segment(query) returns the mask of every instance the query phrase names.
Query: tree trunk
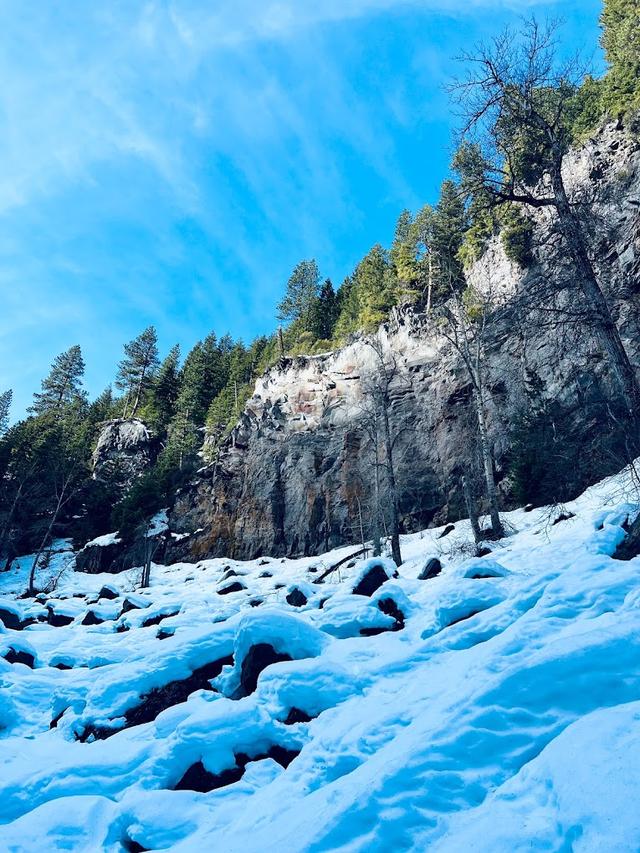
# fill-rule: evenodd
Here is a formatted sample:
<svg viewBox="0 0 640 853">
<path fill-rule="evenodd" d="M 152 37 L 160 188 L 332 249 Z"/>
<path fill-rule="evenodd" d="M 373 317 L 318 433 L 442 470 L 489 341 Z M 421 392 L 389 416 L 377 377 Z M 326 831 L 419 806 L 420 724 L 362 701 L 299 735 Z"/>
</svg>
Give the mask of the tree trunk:
<svg viewBox="0 0 640 853">
<path fill-rule="evenodd" d="M 142 379 L 138 385 L 135 398 L 134 403 L 130 417 L 134 418 L 137 412 L 140 402 L 141 393 L 142 385 Z"/>
<path fill-rule="evenodd" d="M 504 531 L 500 517 L 497 492 L 493 469 L 493 458 L 487 431 L 481 387 L 477 388 L 474 384 L 474 396 L 478 425 L 481 454 L 492 530 L 495 537 L 500 538 L 504 537 Z"/>
<path fill-rule="evenodd" d="M 585 244 L 582 228 L 570 205 L 562 177 L 560 160 L 551 171 L 551 179 L 560 228 L 577 271 L 580 287 L 594 313 L 595 325 L 625 400 L 626 407 L 631 421 L 637 421 L 640 414 L 640 386 L 634 369 L 627 354 L 612 316 L 606 299 L 599 284 Z"/>
<path fill-rule="evenodd" d="M 35 577 L 39 561 L 49 541 L 61 507 L 61 502 L 59 501 L 43 539 L 33 561 L 29 576 L 28 587 L 27 591 L 29 595 L 35 595 Z"/>
<path fill-rule="evenodd" d="M 479 522 L 478 516 L 472 496 L 470 487 L 466 476 L 464 474 L 461 478 L 461 484 L 466 507 L 469 518 L 470 524 L 473 534 L 475 543 L 478 544 L 482 539 L 482 533 Z"/>
<path fill-rule="evenodd" d="M 373 518 L 373 556 L 380 556 L 382 549 L 381 499 L 380 490 L 380 464 L 378 456 L 378 447 L 376 442 L 375 457 L 375 465 L 374 498 L 375 502 Z"/>
<path fill-rule="evenodd" d="M 384 442 L 387 472 L 390 492 L 391 526 L 391 537 L 392 557 L 397 566 L 400 566 L 402 562 L 399 535 L 399 511 L 397 489 L 393 459 L 393 452 L 387 408 L 385 403 L 382 408 L 382 413 L 384 433 Z"/>
<path fill-rule="evenodd" d="M 57 500 L 56 507 L 52 515 L 49 525 L 34 559 L 30 572 L 27 592 L 32 596 L 35 592 L 35 577 L 41 555 L 49 542 L 56 522 L 62 508 L 70 497 L 71 492 L 69 490 L 70 478 L 65 481 L 60 490 Z"/>
<path fill-rule="evenodd" d="M 364 531 L 362 512 L 360 497 L 356 497 L 358 509 L 359 526 L 360 534 L 360 539 L 363 551 L 366 553 L 366 547 Z"/>
<path fill-rule="evenodd" d="M 9 539 L 9 533 L 15 512 L 21 497 L 24 483 L 21 483 L 16 492 L 11 506 L 0 535 L 0 559 L 2 559 L 4 554 L 7 549 L 7 543 Z M 3 570 L 8 570 L 7 564 Z M 8 553 L 6 559 L 8 562 L 9 558 Z"/>
</svg>

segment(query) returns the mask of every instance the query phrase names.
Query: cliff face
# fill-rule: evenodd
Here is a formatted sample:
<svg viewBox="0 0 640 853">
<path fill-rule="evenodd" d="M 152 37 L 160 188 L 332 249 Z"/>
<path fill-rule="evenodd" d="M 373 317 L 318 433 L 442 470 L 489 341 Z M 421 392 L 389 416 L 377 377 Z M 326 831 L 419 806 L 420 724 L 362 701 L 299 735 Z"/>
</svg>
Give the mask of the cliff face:
<svg viewBox="0 0 640 853">
<path fill-rule="evenodd" d="M 171 517 L 172 530 L 193 534 L 181 540 L 174 555 L 190 558 L 223 554 L 248 559 L 261 554 L 308 554 L 359 539 L 361 522 L 372 497 L 374 465 L 371 444 L 362 426 L 366 408 L 366 380 L 375 370 L 377 355 L 364 336 L 338 351 L 324 355 L 285 361 L 262 377 L 217 462 L 205 469 L 179 497 Z M 487 386 L 491 390 L 488 412 L 498 478 L 505 506 L 513 501 L 512 484 L 506 475 L 510 449 L 510 422 L 524 408 L 533 376 L 539 398 L 556 403 L 562 413 L 562 429 L 597 446 L 597 428 L 592 403 L 611 387 L 608 369 L 585 319 L 589 315 L 547 210 L 535 214 L 536 262 L 526 273 L 507 259 L 497 239 L 468 274 L 475 285 L 496 294 L 496 311 L 491 320 L 486 349 Z M 470 406 L 471 387 L 462 362 L 430 317 L 409 307 L 397 310 L 378 334 L 386 359 L 398 368 L 392 384 L 391 424 L 396 444 L 403 524 L 408 531 L 464 515 L 458 479 L 475 454 Z M 596 202 L 590 217 L 592 255 L 631 357 L 638 364 L 640 289 L 640 151 L 621 129 L 610 126 L 567 160 L 567 179 L 577 203 L 595 194 Z M 585 475 L 577 464 L 571 482 L 562 483 L 564 493 L 581 489 Z M 557 310 L 552 324 L 546 310 L 552 302 Z M 611 470 L 621 465 L 612 459 Z"/>
</svg>

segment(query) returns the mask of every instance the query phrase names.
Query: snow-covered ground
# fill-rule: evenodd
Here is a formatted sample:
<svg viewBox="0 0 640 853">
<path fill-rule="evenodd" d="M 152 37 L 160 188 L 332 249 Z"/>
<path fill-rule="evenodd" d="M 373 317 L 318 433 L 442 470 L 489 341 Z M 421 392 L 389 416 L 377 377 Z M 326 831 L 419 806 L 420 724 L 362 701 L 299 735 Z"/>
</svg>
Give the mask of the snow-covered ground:
<svg viewBox="0 0 640 853">
<path fill-rule="evenodd" d="M 554 524 L 559 509 L 505 514 L 513 534 L 484 559 L 469 558 L 469 528 L 463 521 L 441 539 L 442 528 L 402 538 L 405 561 L 396 579 L 389 562 L 348 565 L 316 584 L 323 569 L 354 550 L 347 548 L 315 559 L 238 562 L 220 559 L 153 568 L 151 589 L 135 592 L 138 573 L 92 576 L 75 574 L 68 551 L 57 555 L 51 573 L 63 570 L 56 591 L 35 602 L 14 597 L 25 588 L 28 559 L 0 578 L 0 618 L 21 628 L 0 628 L 0 851 L 351 851 L 609 851 L 640 851 L 640 558 L 624 563 L 609 557 L 625 535 L 621 525 L 637 513 L 637 494 L 625 474 L 597 485 L 563 509 L 571 517 Z M 429 557 L 441 559 L 442 574 L 428 580 L 416 579 Z M 352 592 L 361 580 L 384 582 L 368 596 Z"/>
</svg>

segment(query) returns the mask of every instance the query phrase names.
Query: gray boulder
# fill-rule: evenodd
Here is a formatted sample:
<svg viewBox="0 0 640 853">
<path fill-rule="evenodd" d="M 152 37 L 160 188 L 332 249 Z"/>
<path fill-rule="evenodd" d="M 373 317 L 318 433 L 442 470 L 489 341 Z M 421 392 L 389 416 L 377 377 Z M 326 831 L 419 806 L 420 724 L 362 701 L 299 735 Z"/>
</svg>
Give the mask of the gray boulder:
<svg viewBox="0 0 640 853">
<path fill-rule="evenodd" d="M 156 442 L 154 437 L 143 421 L 137 418 L 122 418 L 105 422 L 99 435 L 92 459 L 94 479 L 112 484 L 124 492 L 153 462 L 157 454 Z"/>
</svg>

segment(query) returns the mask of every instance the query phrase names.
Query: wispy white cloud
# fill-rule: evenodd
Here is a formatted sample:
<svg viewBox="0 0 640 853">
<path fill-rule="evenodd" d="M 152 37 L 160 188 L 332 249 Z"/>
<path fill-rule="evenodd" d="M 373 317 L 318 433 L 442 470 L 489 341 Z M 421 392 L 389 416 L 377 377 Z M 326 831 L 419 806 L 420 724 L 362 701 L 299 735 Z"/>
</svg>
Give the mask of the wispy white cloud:
<svg viewBox="0 0 640 853">
<path fill-rule="evenodd" d="M 0 314 L 0 362 L 7 366 L 1 382 L 33 384 L 32 366 L 22 357 L 23 377 L 12 353 L 29 349 L 42 370 L 54 353 L 78 340 L 99 362 L 95 385 L 105 384 L 121 342 L 148 322 L 156 322 L 167 345 L 177 337 L 186 345 L 212 325 L 247 334 L 264 329 L 289 269 L 301 257 L 318 256 L 328 273 L 340 274 L 392 226 L 390 211 L 420 203 L 442 177 L 445 140 L 428 134 L 444 103 L 439 87 L 447 71 L 447 58 L 458 50 L 442 35 L 480 26 L 511 8 L 522 10 L 539 0 L 235 0 L 157 0 L 99 3 L 0 0 L 0 249 L 0 293 L 9 295 Z"/>
</svg>

